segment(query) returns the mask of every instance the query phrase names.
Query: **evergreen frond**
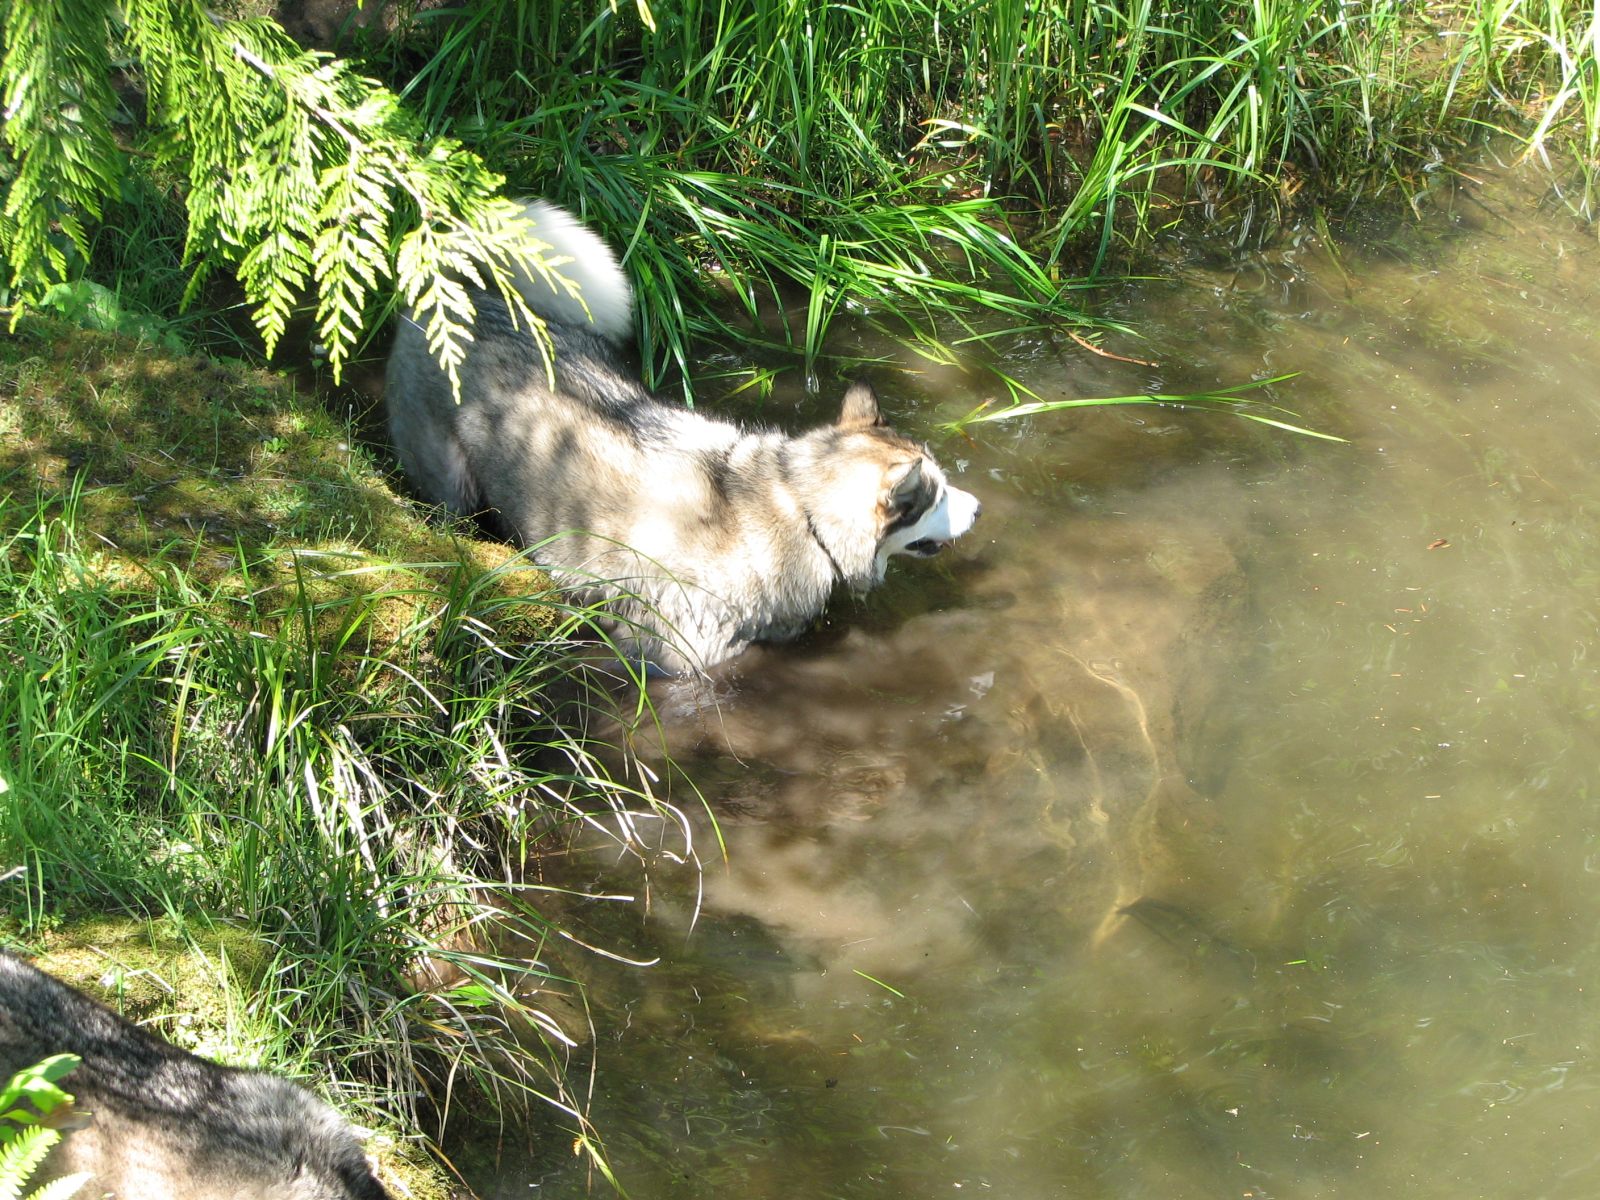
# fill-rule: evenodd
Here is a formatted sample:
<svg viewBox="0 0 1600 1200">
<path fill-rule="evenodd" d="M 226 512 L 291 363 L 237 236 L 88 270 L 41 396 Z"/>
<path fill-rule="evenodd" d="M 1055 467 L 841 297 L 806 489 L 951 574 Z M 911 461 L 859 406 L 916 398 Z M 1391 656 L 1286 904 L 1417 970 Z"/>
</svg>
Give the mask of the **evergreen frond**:
<svg viewBox="0 0 1600 1200">
<path fill-rule="evenodd" d="M 188 219 L 185 260 L 192 275 L 186 301 L 220 268 L 236 273 L 269 354 L 276 349 L 295 310 L 309 301 L 336 377 L 396 284 L 428 331 L 430 344 L 454 380 L 475 314 L 466 285 L 497 288 L 537 333 L 542 331 L 510 284 L 515 270 L 550 275 L 514 205 L 497 197 L 504 180 L 453 140 L 429 137 L 393 93 L 325 53 L 302 50 L 269 18 L 222 19 L 194 0 L 12 0 L 3 8 L 6 51 L 0 74 L 7 112 L 3 139 L 11 161 L 0 212 L 0 248 L 9 267 L 14 313 L 68 275 L 86 251 L 86 231 L 115 192 L 127 151 L 113 135 L 112 51 L 136 64 L 146 92 L 150 151 L 181 178 Z"/>
<path fill-rule="evenodd" d="M 35 292 L 67 278 L 70 252 L 81 258 L 87 253 L 82 217 L 98 218 L 103 200 L 117 186 L 121 157 L 112 135 L 112 115 L 117 102 L 110 86 L 111 70 L 109 52 L 111 7 L 107 0 L 12 0 L 3 11 L 4 56 L 0 61 L 0 92 L 4 105 L 3 141 L 13 165 L 1 210 L 0 237 L 14 288 Z"/>
<path fill-rule="evenodd" d="M 67 1200 L 79 1194 L 89 1181 L 90 1177 L 87 1173 L 77 1173 L 59 1177 L 45 1184 L 30 1194 L 28 1200 Z"/>
<path fill-rule="evenodd" d="M 5 1142 L 0 1142 L 0 1200 L 19 1200 L 23 1193 L 23 1189 L 50 1151 L 61 1139 L 60 1133 L 54 1129 L 36 1125 L 24 1128 L 12 1135 L 8 1131 Z"/>
</svg>

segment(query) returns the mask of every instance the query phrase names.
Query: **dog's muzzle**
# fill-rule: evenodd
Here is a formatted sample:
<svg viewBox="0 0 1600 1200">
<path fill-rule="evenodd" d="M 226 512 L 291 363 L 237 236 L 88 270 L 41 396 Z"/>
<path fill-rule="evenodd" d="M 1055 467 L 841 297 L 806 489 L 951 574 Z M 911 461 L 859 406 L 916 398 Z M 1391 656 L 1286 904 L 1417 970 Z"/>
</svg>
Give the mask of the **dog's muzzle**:
<svg viewBox="0 0 1600 1200">
<path fill-rule="evenodd" d="M 921 538 L 906 545 L 903 551 L 924 558 L 933 557 L 949 547 L 954 540 L 971 530 L 981 513 L 981 504 L 975 496 L 956 488 L 951 487 L 946 490 L 939 507 L 942 511 L 944 528 L 938 531 L 940 536 Z"/>
</svg>

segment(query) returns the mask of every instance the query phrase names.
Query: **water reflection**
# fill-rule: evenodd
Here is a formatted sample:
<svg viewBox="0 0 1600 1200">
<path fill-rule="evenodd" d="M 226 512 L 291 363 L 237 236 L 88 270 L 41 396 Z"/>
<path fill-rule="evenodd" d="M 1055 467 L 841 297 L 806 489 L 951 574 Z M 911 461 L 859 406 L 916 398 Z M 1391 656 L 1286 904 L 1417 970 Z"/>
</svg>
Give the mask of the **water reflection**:
<svg viewBox="0 0 1600 1200">
<path fill-rule="evenodd" d="M 943 451 L 985 503 L 985 521 L 954 557 L 898 570 L 892 586 L 800 647 L 745 656 L 719 681 L 716 705 L 684 690 L 660 696 L 675 751 L 705 791 L 728 847 L 704 880 L 654 874 L 650 915 L 608 935 L 661 967 L 605 975 L 596 1119 L 634 1196 L 944 1196 L 978 1189 L 1012 1197 L 1588 1195 L 1597 1189 L 1600 820 L 1595 811 L 1600 684 L 1589 662 L 1599 610 L 1600 276 L 1593 237 L 1498 194 L 1472 203 L 1470 231 L 1447 222 L 1334 258 L 1312 237 L 1262 256 L 1174 256 L 1169 277 L 1113 298 L 1116 314 L 1147 333 L 1155 370 L 1033 346 L 1009 366 L 1046 397 L 1199 387 L 1299 369 L 1292 400 L 1312 424 L 1350 436 L 1350 448 L 1315 446 L 1214 416 L 1109 412 L 1050 418 Z M 578 1196 L 588 1181 L 560 1156 L 503 1161 L 492 1195 Z M 979 397 L 941 386 L 926 420 L 966 411 Z"/>
</svg>

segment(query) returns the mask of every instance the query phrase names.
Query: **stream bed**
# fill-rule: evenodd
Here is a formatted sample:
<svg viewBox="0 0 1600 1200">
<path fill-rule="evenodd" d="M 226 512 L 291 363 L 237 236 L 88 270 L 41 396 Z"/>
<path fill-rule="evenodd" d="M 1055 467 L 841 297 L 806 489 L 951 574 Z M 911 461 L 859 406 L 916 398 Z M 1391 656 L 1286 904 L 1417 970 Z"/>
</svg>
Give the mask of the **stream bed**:
<svg viewBox="0 0 1600 1200">
<path fill-rule="evenodd" d="M 597 932 L 616 953 L 660 961 L 645 970 L 598 961 L 608 1008 L 597 1010 L 593 1119 L 627 1194 L 641 1198 L 1005 1198 L 1590 1197 L 1600 1191 L 1600 528 L 1600 262 L 1595 235 L 1509 186 L 1463 194 L 1421 225 L 1375 230 L 1335 249 L 1308 233 L 1264 252 L 1177 244 L 1153 278 L 1106 291 L 1098 308 L 1144 336 L 1108 335 L 1105 347 L 1154 366 L 1093 356 L 1066 340 L 1013 343 L 1002 366 L 1045 399 L 1215 387 L 1296 371 L 1275 394 L 1345 445 L 1313 441 L 1222 415 L 1154 408 L 1080 410 L 934 435 L 996 390 L 978 375 L 917 365 L 873 374 L 893 421 L 923 437 L 985 511 L 977 530 L 939 560 L 897 562 L 882 592 L 836 605 L 823 629 L 795 647 L 753 650 L 719 678 L 716 707 L 658 693 L 672 752 L 705 797 L 674 796 L 691 816 L 704 873 L 595 855 L 581 870 L 601 889 L 650 896 Z M 525 1154 L 510 1137 L 480 1190 L 494 1198 L 610 1195 L 566 1143 Z"/>
</svg>

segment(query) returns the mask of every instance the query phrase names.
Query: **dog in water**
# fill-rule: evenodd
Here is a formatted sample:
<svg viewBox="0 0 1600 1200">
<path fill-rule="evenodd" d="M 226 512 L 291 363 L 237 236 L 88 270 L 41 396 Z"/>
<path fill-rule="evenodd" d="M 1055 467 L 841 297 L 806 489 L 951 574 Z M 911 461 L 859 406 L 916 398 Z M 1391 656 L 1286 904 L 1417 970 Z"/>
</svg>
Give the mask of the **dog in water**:
<svg viewBox="0 0 1600 1200">
<path fill-rule="evenodd" d="M 0 1081 L 59 1052 L 76 1054 L 83 1062 L 59 1083 L 74 1099 L 70 1113 L 51 1112 L 49 1122 L 67 1130 L 30 1185 L 83 1172 L 89 1177 L 83 1196 L 121 1200 L 389 1200 L 388 1193 L 373 1175 L 351 1126 L 303 1089 L 277 1076 L 221 1066 L 176 1048 L 8 952 L 0 951 Z"/>
<path fill-rule="evenodd" d="M 483 515 L 495 530 L 529 547 L 562 585 L 607 602 L 624 652 L 670 672 L 703 671 L 757 641 L 787 641 L 810 627 L 840 584 L 861 593 L 880 583 L 892 555 L 932 556 L 972 527 L 981 507 L 973 496 L 951 486 L 927 448 L 887 427 L 871 387 L 857 382 L 847 390 L 838 421 L 796 435 L 737 426 L 653 397 L 623 364 L 632 334 L 632 290 L 616 259 L 597 236 L 561 209 L 536 201 L 525 210 L 537 237 L 571 260 L 559 270 L 578 285 L 580 301 L 531 276 L 518 279 L 518 291 L 547 324 L 554 356 L 554 388 L 534 337 L 515 325 L 503 298 L 475 289 L 473 340 L 460 371 L 459 403 L 410 314 L 402 317 L 388 365 L 386 395 L 392 443 L 416 492 L 460 516 Z"/>
</svg>

